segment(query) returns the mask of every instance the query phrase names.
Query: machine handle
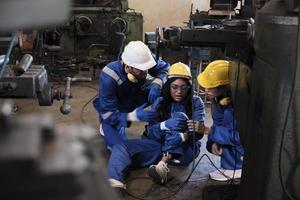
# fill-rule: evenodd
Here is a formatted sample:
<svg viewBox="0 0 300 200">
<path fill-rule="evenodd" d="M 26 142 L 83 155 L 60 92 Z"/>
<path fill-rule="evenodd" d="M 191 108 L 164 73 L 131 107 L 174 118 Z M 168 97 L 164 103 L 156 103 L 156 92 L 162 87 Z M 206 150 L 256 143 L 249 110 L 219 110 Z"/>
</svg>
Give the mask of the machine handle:
<svg viewBox="0 0 300 200">
<path fill-rule="evenodd" d="M 64 93 L 64 97 L 62 106 L 60 108 L 61 113 L 67 115 L 65 114 L 69 114 L 71 111 L 71 104 L 70 106 L 69 102 L 71 95 L 71 89 L 70 91 L 71 82 L 72 78 L 71 77 L 67 77 L 66 80 L 66 85 Z"/>
</svg>

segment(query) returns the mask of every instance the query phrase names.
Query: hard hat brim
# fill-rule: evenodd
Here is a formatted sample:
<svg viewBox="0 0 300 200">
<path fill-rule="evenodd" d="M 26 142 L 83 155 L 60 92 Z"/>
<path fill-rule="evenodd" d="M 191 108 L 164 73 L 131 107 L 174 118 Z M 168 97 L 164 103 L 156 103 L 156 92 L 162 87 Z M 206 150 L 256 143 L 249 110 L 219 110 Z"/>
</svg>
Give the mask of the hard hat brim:
<svg viewBox="0 0 300 200">
<path fill-rule="evenodd" d="M 149 59 L 146 63 L 140 64 L 136 64 L 128 62 L 125 57 L 122 57 L 122 59 L 124 63 L 125 64 L 136 69 L 144 71 L 148 70 L 155 66 L 157 64 L 155 60 L 152 56 L 151 54 L 151 59 Z"/>
</svg>

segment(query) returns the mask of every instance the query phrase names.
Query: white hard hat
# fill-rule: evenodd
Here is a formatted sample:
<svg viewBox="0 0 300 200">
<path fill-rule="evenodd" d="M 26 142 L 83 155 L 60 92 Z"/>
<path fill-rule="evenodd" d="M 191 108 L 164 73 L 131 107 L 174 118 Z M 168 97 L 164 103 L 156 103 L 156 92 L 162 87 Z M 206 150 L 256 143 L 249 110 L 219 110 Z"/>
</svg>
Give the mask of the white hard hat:
<svg viewBox="0 0 300 200">
<path fill-rule="evenodd" d="M 156 62 L 152 55 L 150 50 L 149 49 L 143 42 L 139 41 L 131 41 L 124 49 L 124 50 L 121 57 L 124 63 L 127 65 L 140 70 L 144 71 L 149 69 L 155 66 L 156 64 Z"/>
</svg>

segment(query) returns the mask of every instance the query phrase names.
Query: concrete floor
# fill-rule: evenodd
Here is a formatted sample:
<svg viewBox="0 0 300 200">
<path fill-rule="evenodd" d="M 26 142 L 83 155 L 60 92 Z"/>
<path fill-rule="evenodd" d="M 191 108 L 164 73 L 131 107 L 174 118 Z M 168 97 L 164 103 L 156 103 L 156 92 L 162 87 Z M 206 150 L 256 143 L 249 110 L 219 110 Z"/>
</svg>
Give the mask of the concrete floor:
<svg viewBox="0 0 300 200">
<path fill-rule="evenodd" d="M 184 186 L 182 189 L 172 196 L 178 189 L 186 179 L 192 168 L 192 163 L 188 168 L 170 166 L 171 172 L 171 181 L 164 187 L 153 184 L 151 180 L 147 177 L 146 168 L 142 169 L 133 170 L 129 175 L 127 186 L 129 193 L 140 198 L 147 199 L 182 199 L 191 200 L 195 199 L 199 200 L 202 199 L 202 190 L 204 186 L 209 185 L 220 184 L 210 180 L 208 180 L 208 173 L 214 170 L 214 168 L 206 157 L 204 157 L 194 171 L 188 182 Z M 14 102 L 18 109 L 17 113 L 50 113 L 54 118 L 56 124 L 67 126 L 74 123 L 84 123 L 95 128 L 97 131 L 98 123 L 98 116 L 92 105 L 91 100 L 98 94 L 98 86 L 96 81 L 91 83 L 87 83 L 73 84 L 71 87 L 73 97 L 70 102 L 72 109 L 71 113 L 67 115 L 64 115 L 60 113 L 59 109 L 62 104 L 62 101 L 55 101 L 52 106 L 44 107 L 39 106 L 37 100 L 33 99 L 14 99 Z M 133 123 L 131 128 L 128 131 L 129 138 L 140 138 L 144 128 L 144 123 Z M 207 154 L 218 167 L 219 165 L 219 158 L 207 152 L 205 146 L 207 138 L 205 136 L 202 140 L 201 155 L 195 161 L 196 164 L 203 154 Z M 105 148 L 103 140 L 99 135 L 99 143 L 101 147 L 100 151 L 102 152 L 104 160 L 106 163 L 109 156 L 109 152 Z M 207 116 L 206 125 L 209 126 L 211 122 L 209 106 L 207 106 Z M 61 90 L 64 90 L 64 86 L 54 83 L 54 87 Z M 134 198 L 126 194 L 125 199 L 129 200 Z M 5 99 L 0 99 L 0 106 L 2 101 Z"/>
</svg>

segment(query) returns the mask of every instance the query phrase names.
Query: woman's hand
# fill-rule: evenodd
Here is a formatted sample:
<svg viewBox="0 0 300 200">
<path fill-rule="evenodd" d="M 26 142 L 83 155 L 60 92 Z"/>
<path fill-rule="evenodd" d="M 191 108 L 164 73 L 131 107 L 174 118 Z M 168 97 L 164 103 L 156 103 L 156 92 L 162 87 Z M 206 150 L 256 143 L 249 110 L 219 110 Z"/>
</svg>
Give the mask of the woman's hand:
<svg viewBox="0 0 300 200">
<path fill-rule="evenodd" d="M 206 127 L 201 123 L 198 121 L 188 120 L 187 123 L 189 131 L 193 132 L 194 130 L 196 133 L 203 134 L 208 134 L 210 132 L 210 128 Z"/>
<path fill-rule="evenodd" d="M 221 156 L 222 152 L 223 151 L 221 146 L 219 144 L 215 143 L 213 143 L 212 146 L 211 150 L 213 154 L 220 156 Z"/>
</svg>

